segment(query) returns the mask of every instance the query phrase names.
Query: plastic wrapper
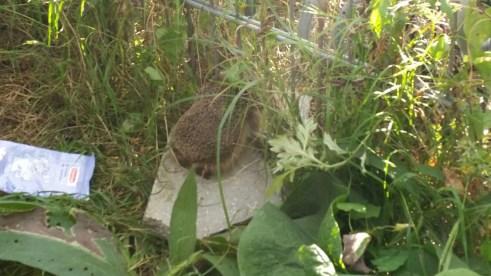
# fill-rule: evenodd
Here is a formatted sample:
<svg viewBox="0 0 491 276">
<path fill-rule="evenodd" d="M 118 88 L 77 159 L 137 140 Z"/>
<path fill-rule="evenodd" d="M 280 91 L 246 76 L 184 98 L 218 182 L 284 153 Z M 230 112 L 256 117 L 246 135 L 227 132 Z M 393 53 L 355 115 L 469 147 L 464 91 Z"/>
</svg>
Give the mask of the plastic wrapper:
<svg viewBox="0 0 491 276">
<path fill-rule="evenodd" d="M 19 192 L 23 192 L 36 195 L 70 194 L 77 198 L 82 198 L 89 195 L 89 185 L 95 166 L 95 157 L 86 155 L 67 153 L 16 143 L 8 141 L 0 140 L 0 190 L 8 193 Z"/>
</svg>

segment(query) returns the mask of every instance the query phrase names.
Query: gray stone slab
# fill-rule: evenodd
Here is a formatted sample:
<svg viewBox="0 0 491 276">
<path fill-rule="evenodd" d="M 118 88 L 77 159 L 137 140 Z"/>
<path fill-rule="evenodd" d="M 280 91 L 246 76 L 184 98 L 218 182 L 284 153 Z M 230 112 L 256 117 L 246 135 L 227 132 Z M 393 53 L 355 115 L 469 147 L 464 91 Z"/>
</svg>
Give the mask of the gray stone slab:
<svg viewBox="0 0 491 276">
<path fill-rule="evenodd" d="M 260 153 L 254 150 L 249 150 L 244 153 L 233 170 L 223 176 L 222 181 L 228 213 L 232 224 L 240 223 L 252 217 L 254 211 L 268 201 L 275 203 L 280 203 L 279 195 L 266 199 L 266 187 L 271 184 L 272 175 Z M 167 151 L 163 155 L 144 217 L 144 222 L 152 227 L 159 233 L 164 236 L 168 235 L 172 210 L 178 192 L 188 174 L 188 170 L 181 167 L 177 162 L 171 152 Z M 223 208 L 221 203 L 218 183 L 216 179 L 205 179 L 197 176 L 198 199 L 197 237 L 202 238 L 227 229 L 227 225 Z"/>
</svg>

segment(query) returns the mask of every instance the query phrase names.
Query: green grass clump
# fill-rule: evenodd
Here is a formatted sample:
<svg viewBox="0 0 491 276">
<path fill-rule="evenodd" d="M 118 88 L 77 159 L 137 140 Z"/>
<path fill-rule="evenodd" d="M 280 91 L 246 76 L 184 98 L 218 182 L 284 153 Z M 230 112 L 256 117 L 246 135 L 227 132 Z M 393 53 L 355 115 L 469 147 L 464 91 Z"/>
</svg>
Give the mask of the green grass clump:
<svg viewBox="0 0 491 276">
<path fill-rule="evenodd" d="M 341 234 L 363 232 L 371 235 L 363 259 L 380 273 L 398 274 L 413 273 L 432 274 L 456 267 L 483 271 L 491 265 L 491 239 L 489 231 L 489 182 L 491 178 L 491 158 L 488 132 L 491 125 L 489 102 L 489 53 L 478 49 L 483 35 L 473 33 L 476 28 L 491 36 L 491 28 L 474 12 L 483 7 L 475 4 L 465 11 L 464 33 L 455 31 L 451 9 L 442 1 L 411 1 L 392 5 L 390 1 L 374 1 L 368 6 L 356 6 L 351 16 L 340 16 L 333 3 L 323 10 L 312 10 L 315 18 L 311 33 L 312 44 L 299 39 L 289 43 L 275 39 L 273 27 L 293 31 L 300 24 L 289 14 L 302 8 L 299 0 L 293 8 L 285 2 L 268 1 L 259 4 L 254 19 L 263 22 L 257 34 L 239 25 L 184 6 L 180 1 L 27 1 L 8 0 L 0 3 L 0 138 L 64 151 L 95 154 L 97 159 L 90 200 L 81 202 L 65 198 L 47 200 L 50 205 L 80 208 L 99 218 L 118 240 L 129 261 L 128 270 L 140 275 L 162 274 L 168 265 L 168 243 L 142 224 L 142 218 L 169 130 L 205 83 L 218 80 L 234 92 L 249 86 L 248 94 L 262 112 L 260 141 L 272 147 L 266 153 L 275 172 L 274 189 L 283 191 L 286 198 L 280 212 L 268 205 L 246 230 L 243 244 L 233 235 L 200 241 L 201 251 L 191 260 L 208 259 L 194 263 L 194 276 L 207 271 L 218 255 L 227 255 L 227 264 L 242 271 L 257 271 L 253 261 L 241 257 L 240 250 L 263 250 L 257 240 L 275 239 L 275 233 L 258 234 L 267 231 L 268 215 L 300 238 L 289 242 L 302 245 L 297 253 L 304 266 L 319 252 L 332 259 L 338 272 L 347 269 L 337 252 Z M 15 263 L 0 263 L 1 275 L 37 275 L 42 273 Z M 308 120 L 300 119 L 299 95 L 311 96 Z M 217 1 L 223 6 L 241 10 L 241 1 Z M 327 237 L 314 231 L 336 231 L 338 238 Z M 469 52 L 455 45 L 463 41 L 469 45 Z M 177 275 L 189 267 L 173 267 Z M 320 58 L 318 52 L 330 55 L 331 59 Z M 240 237 L 243 228 L 239 227 L 233 233 Z M 220 91 L 205 91 L 199 93 L 212 94 Z"/>
</svg>

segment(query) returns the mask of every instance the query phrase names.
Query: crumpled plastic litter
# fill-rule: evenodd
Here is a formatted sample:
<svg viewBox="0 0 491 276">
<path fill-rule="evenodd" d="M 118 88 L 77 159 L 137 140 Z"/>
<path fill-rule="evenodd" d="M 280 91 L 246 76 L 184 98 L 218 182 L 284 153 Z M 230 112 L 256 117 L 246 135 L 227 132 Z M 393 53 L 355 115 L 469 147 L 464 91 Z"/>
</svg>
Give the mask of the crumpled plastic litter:
<svg viewBox="0 0 491 276">
<path fill-rule="evenodd" d="M 48 196 L 55 194 L 69 194 L 76 198 L 83 198 L 89 196 L 90 183 L 95 167 L 95 157 L 92 155 L 85 155 L 61 152 L 4 140 L 0 140 L 0 190 L 8 193 L 21 192 L 28 193 L 32 195 Z"/>
</svg>

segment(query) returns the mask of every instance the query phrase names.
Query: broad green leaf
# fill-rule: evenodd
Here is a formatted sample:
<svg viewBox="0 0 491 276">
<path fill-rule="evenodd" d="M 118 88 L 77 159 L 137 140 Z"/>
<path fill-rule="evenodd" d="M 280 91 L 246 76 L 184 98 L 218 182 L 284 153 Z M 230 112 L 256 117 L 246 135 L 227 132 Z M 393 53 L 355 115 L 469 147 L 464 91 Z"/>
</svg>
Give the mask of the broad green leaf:
<svg viewBox="0 0 491 276">
<path fill-rule="evenodd" d="M 163 79 L 162 75 L 161 74 L 158 70 L 153 67 L 152 67 L 149 66 L 144 69 L 145 73 L 147 73 L 151 80 L 156 81 L 162 81 Z"/>
<path fill-rule="evenodd" d="M 178 194 L 172 210 L 169 239 L 169 250 L 171 263 L 175 265 L 184 261 L 195 251 L 196 241 L 197 202 L 197 189 L 195 175 L 191 169 Z"/>
<path fill-rule="evenodd" d="M 403 249 L 399 250 L 395 249 L 385 250 L 385 252 L 371 262 L 374 264 L 379 272 L 391 272 L 396 270 L 406 263 L 409 256 L 408 251 Z"/>
<path fill-rule="evenodd" d="M 441 272 L 435 275 L 438 276 L 482 276 L 471 270 L 463 268 L 458 268 L 456 269 L 452 269 Z"/>
<path fill-rule="evenodd" d="M 299 228 L 289 217 L 274 206 L 268 203 L 258 210 L 242 235 L 239 243 L 238 252 L 238 260 L 240 275 L 245 276 L 267 275 L 278 276 L 300 276 L 305 275 L 302 264 L 299 261 L 296 256 L 298 248 L 303 244 L 308 244 L 312 243 L 312 239 Z"/>
<path fill-rule="evenodd" d="M 324 217 L 319 229 L 319 233 L 318 237 L 319 243 L 321 247 L 336 264 L 342 268 L 345 268 L 342 260 L 342 251 L 343 253 L 342 245 L 341 234 L 339 226 L 335 218 L 335 207 L 337 203 L 346 199 L 347 195 L 341 195 L 336 198 L 331 204 Z"/>
<path fill-rule="evenodd" d="M 65 242 L 56 238 L 34 234 L 22 233 L 15 231 L 0 231 L 0 243 L 2 246 L 0 253 L 0 259 L 20 262 L 29 266 L 38 268 L 57 275 L 127 275 L 126 266 L 118 253 L 114 252 L 113 246 L 105 240 L 95 241 L 103 252 L 99 255 L 89 251 L 80 244 L 69 242 Z M 107 254 L 113 254 L 111 257 Z"/>
<path fill-rule="evenodd" d="M 38 208 L 30 212 L 2 216 L 0 223 L 0 260 L 15 261 L 57 275 L 77 276 L 82 275 L 129 275 L 125 261 L 117 249 L 109 231 L 104 228 L 83 212 L 74 212 L 76 223 L 67 231 L 57 228 L 48 227 L 46 223 L 47 218 L 45 209 Z"/>
<path fill-rule="evenodd" d="M 237 261 L 236 259 L 228 256 L 216 256 L 208 253 L 204 253 L 202 257 L 212 264 L 215 269 L 219 271 L 222 276 L 240 276 L 238 268 Z"/>
<path fill-rule="evenodd" d="M 319 227 L 321 223 L 323 218 L 323 214 L 321 213 L 317 213 L 317 214 L 306 216 L 296 219 L 292 220 L 299 226 L 300 229 L 312 238 L 312 240 L 315 240 L 318 234 Z"/>
<path fill-rule="evenodd" d="M 348 192 L 346 187 L 339 179 L 329 172 L 317 171 L 313 171 L 295 179 L 295 184 L 297 184 L 290 192 L 290 193 L 284 202 L 281 208 L 285 213 L 294 218 L 302 217 L 318 213 L 324 215 L 333 200 L 340 195 L 344 195 Z"/>
<path fill-rule="evenodd" d="M 6 214 L 24 212 L 28 212 L 33 210 L 38 207 L 39 207 L 39 204 L 30 202 L 19 201 L 15 200 L 0 200 L 0 214 Z"/>
<path fill-rule="evenodd" d="M 351 218 L 354 219 L 358 219 L 362 218 L 366 219 L 371 218 L 376 218 L 380 216 L 380 212 L 381 208 L 372 204 L 368 203 L 363 204 L 365 205 L 366 210 L 364 213 L 360 213 L 356 212 L 351 214 Z"/>
<path fill-rule="evenodd" d="M 336 208 L 343 211 L 348 212 L 353 211 L 359 213 L 365 214 L 367 212 L 367 208 L 364 204 L 348 202 L 341 202 L 336 204 Z"/>
<path fill-rule="evenodd" d="M 438 259 L 434 252 L 432 248 L 419 248 L 407 249 L 403 248 L 401 249 L 394 249 L 383 255 L 384 256 L 391 255 L 395 255 L 399 251 L 406 251 L 408 256 L 406 261 L 403 266 L 397 270 L 392 273 L 397 276 L 402 275 L 406 276 L 413 275 L 432 276 L 436 274 L 438 270 Z"/>
<path fill-rule="evenodd" d="M 325 133 L 324 132 L 323 138 L 323 142 L 330 150 L 335 152 L 340 155 L 343 154 L 347 153 L 346 151 L 339 147 L 329 134 Z"/>
<path fill-rule="evenodd" d="M 337 275 L 334 264 L 325 253 L 322 249 L 315 244 L 307 246 L 308 245 L 301 245 L 297 253 L 297 255 L 301 263 L 303 264 L 305 273 L 306 276 L 324 276 Z"/>
<path fill-rule="evenodd" d="M 487 261 L 491 262 L 491 240 L 489 239 L 487 239 L 481 243 L 480 248 L 480 255 L 486 259 Z"/>
<path fill-rule="evenodd" d="M 488 89 L 491 89 L 491 52 L 487 51 L 486 52 L 481 49 L 482 45 L 491 35 L 491 19 L 488 14 L 482 13 L 480 9 L 475 7 L 475 1 L 470 1 L 471 5 L 465 9 L 464 26 L 464 31 L 469 52 L 470 60 L 473 63 L 480 73 L 480 77 L 484 80 Z"/>
</svg>

